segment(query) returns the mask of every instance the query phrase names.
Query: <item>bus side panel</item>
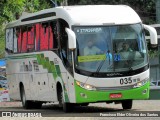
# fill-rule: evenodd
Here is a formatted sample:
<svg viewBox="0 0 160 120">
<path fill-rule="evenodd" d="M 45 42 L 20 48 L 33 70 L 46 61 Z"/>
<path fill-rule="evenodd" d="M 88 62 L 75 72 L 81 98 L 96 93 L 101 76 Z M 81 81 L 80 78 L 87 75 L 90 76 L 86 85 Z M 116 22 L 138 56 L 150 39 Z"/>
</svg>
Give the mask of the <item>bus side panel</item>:
<svg viewBox="0 0 160 120">
<path fill-rule="evenodd" d="M 49 52 L 43 52 L 45 53 L 41 54 L 41 58 L 40 56 L 41 61 L 45 61 L 45 65 L 41 65 L 43 66 L 47 69 L 49 73 L 52 73 L 54 79 L 53 79 L 50 81 L 48 82 L 53 84 L 54 82 L 52 81 L 55 81 L 56 84 L 58 81 L 60 82 L 63 89 L 64 94 L 65 102 L 70 102 L 70 100 L 71 100 L 69 95 L 70 91 L 69 90 L 68 79 L 67 72 L 66 68 L 65 68 L 63 63 L 61 59 L 53 52 L 51 51 L 47 51 Z M 54 91 L 55 92 L 51 91 L 53 93 L 49 93 L 53 95 L 51 96 L 54 96 L 54 98 L 57 102 L 56 98 L 57 100 L 57 92 L 56 94 L 57 90 L 56 85 L 55 86 Z"/>
<path fill-rule="evenodd" d="M 11 56 L 13 57 L 10 57 L 10 59 L 7 64 L 8 64 L 7 67 L 7 77 L 9 86 L 9 90 L 10 98 L 16 100 L 21 100 L 20 93 L 20 83 L 22 83 L 25 91 L 26 98 L 27 100 L 31 100 L 30 89 L 30 84 L 31 76 L 29 71 L 26 71 L 29 69 L 26 69 L 26 65 L 29 61 L 29 59 L 23 59 L 25 58 L 21 59 L 23 58 L 18 59 L 16 55 L 16 57 Z M 17 56 L 20 57 L 24 57 L 22 56 Z"/>
<path fill-rule="evenodd" d="M 75 96 L 74 81 L 73 77 L 69 74 L 67 74 L 67 71 L 63 64 L 63 63 L 55 53 L 51 51 L 45 51 L 47 52 L 42 52 L 34 54 L 23 54 L 12 57 L 14 59 L 12 64 L 8 65 L 10 67 L 6 68 L 10 71 L 7 73 L 15 73 L 16 76 L 14 82 L 13 80 L 13 76 L 9 75 L 8 76 L 8 77 L 10 81 L 11 95 L 14 99 L 19 100 L 20 100 L 20 94 L 19 87 L 20 81 L 23 85 L 25 90 L 26 98 L 28 100 L 49 101 L 57 101 L 57 92 L 56 83 L 60 80 L 61 85 L 64 91 L 65 102 L 70 102 L 75 103 Z M 32 65 L 32 69 L 30 69 L 30 65 Z"/>
<path fill-rule="evenodd" d="M 53 77 L 52 73 L 48 73 L 49 85 L 49 89 L 48 96 L 49 96 L 48 100 L 51 101 L 55 101 L 53 102 L 58 101 L 57 96 L 56 86 L 56 82 Z"/>
<path fill-rule="evenodd" d="M 18 82 L 18 78 L 17 80 L 18 76 L 19 75 L 13 74 L 11 75 L 7 75 L 9 90 L 9 97 L 14 100 L 20 100 L 20 94 L 16 94 L 19 93 Z"/>
<path fill-rule="evenodd" d="M 68 79 L 69 77 L 68 81 L 68 85 L 69 91 L 68 91 L 71 104 L 72 103 L 76 103 L 76 99 L 75 90 L 74 79 L 70 74 L 69 72 L 68 75 Z"/>
<path fill-rule="evenodd" d="M 6 62 L 8 63 L 7 64 L 6 71 L 7 77 L 9 89 L 9 97 L 14 100 L 20 100 L 19 84 L 19 76 L 16 72 L 18 68 L 18 62 L 10 60 Z"/>
<path fill-rule="evenodd" d="M 22 81 L 22 82 L 24 86 L 25 93 L 27 101 L 28 100 L 32 100 L 31 97 L 30 84 L 30 74 L 28 73 L 22 73 L 21 77 L 23 78 L 18 80 L 21 81 Z"/>
<path fill-rule="evenodd" d="M 49 87 L 48 79 L 48 73 L 46 72 L 42 72 L 41 74 L 37 74 L 36 77 L 37 79 L 38 77 L 37 81 L 38 79 L 38 89 L 39 93 L 38 98 L 39 101 L 49 101 L 49 97 L 50 98 L 48 94 L 49 90 L 49 89 L 48 85 Z"/>
</svg>

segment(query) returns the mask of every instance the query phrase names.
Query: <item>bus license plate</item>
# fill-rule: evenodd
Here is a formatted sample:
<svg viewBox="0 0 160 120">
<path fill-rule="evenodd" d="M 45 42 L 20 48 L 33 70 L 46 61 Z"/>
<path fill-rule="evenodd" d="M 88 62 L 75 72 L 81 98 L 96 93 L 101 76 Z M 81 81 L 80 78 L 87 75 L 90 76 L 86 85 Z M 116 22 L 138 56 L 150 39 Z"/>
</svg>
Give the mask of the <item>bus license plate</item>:
<svg viewBox="0 0 160 120">
<path fill-rule="evenodd" d="M 122 94 L 120 93 L 116 93 L 114 94 L 110 94 L 110 98 L 113 98 L 111 99 L 116 98 L 122 98 Z"/>
</svg>

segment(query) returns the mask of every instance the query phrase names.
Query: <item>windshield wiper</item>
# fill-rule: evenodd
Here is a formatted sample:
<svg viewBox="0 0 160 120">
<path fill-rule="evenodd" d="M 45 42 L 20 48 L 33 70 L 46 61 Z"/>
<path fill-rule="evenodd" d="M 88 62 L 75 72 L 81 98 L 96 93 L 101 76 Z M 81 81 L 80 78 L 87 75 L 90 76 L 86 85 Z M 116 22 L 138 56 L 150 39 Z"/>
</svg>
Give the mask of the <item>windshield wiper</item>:
<svg viewBox="0 0 160 120">
<path fill-rule="evenodd" d="M 100 63 L 100 64 L 97 69 L 96 72 L 97 73 L 99 73 L 100 69 L 101 69 L 103 64 L 104 64 L 105 60 L 104 58 Z"/>
<path fill-rule="evenodd" d="M 99 72 L 101 69 L 106 59 L 107 59 L 107 56 L 109 58 L 109 66 L 112 58 L 113 58 L 111 57 L 112 56 L 111 53 L 108 50 L 106 55 L 100 63 L 96 71 L 96 73 L 99 73 Z M 111 55 L 111 56 L 110 56 Z"/>
<path fill-rule="evenodd" d="M 134 60 L 127 60 L 128 68 L 131 72 L 133 69 L 131 64 L 132 64 Z"/>
</svg>

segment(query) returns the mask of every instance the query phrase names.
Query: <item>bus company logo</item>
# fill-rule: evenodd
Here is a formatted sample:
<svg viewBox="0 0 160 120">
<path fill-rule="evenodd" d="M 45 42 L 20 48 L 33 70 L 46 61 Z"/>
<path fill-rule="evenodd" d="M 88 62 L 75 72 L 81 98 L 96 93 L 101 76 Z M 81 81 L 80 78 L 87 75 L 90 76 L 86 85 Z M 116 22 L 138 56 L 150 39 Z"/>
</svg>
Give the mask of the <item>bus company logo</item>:
<svg viewBox="0 0 160 120">
<path fill-rule="evenodd" d="M 108 74 L 105 75 L 109 76 L 122 76 L 124 74 L 118 73 L 112 73 Z"/>
<path fill-rule="evenodd" d="M 42 117 L 41 113 L 34 113 L 26 112 L 28 113 L 22 112 L 23 113 L 15 112 L 2 112 L 2 117 Z"/>
<path fill-rule="evenodd" d="M 102 28 L 85 28 L 81 29 L 77 29 L 77 33 L 97 33 L 102 32 Z"/>
</svg>

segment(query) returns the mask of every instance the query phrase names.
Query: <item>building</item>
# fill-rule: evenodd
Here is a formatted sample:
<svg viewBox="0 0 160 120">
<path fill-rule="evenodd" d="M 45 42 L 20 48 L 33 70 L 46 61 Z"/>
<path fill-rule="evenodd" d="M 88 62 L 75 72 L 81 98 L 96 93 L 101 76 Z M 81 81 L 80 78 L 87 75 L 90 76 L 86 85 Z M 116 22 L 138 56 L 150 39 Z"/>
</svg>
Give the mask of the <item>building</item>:
<svg viewBox="0 0 160 120">
<path fill-rule="evenodd" d="M 150 59 L 150 79 L 151 81 L 155 81 L 160 80 L 160 24 L 152 24 L 154 25 L 149 25 L 155 28 L 157 32 L 158 37 L 157 35 L 158 41 L 158 51 L 159 55 L 157 57 L 151 58 Z M 146 35 L 146 39 L 149 39 L 148 35 L 147 37 Z"/>
</svg>

